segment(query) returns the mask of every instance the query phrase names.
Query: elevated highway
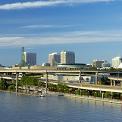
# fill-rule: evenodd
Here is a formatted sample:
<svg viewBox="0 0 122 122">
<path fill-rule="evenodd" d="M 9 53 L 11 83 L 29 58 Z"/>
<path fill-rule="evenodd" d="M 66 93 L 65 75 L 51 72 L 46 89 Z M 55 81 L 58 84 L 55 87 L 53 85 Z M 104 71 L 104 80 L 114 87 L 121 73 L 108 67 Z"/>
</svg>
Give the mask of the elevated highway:
<svg viewBox="0 0 122 122">
<path fill-rule="evenodd" d="M 118 86 L 113 87 L 113 86 L 99 85 L 76 85 L 70 84 L 67 86 L 74 88 L 82 89 L 86 90 L 90 90 L 104 92 L 111 92 L 122 93 L 122 88 Z"/>
<path fill-rule="evenodd" d="M 87 70 L 77 70 L 73 69 L 75 70 L 71 69 L 0 69 L 0 73 L 83 73 L 87 74 L 94 73 L 92 74 L 99 73 L 108 73 L 105 71 L 101 71 Z"/>
<path fill-rule="evenodd" d="M 113 77 L 109 76 L 108 79 L 116 81 L 122 81 L 122 77 Z"/>
<path fill-rule="evenodd" d="M 109 92 L 122 93 L 122 88 L 120 86 L 116 86 L 102 85 L 89 84 L 79 83 L 73 83 L 75 84 L 70 83 L 66 83 L 67 86 L 73 88 L 84 90 L 98 91 L 101 92 Z M 53 84 L 59 84 L 56 82 L 49 82 Z"/>
<path fill-rule="evenodd" d="M 69 69 L 71 70 L 65 69 L 66 70 L 61 69 L 63 70 L 59 69 L 0 69 L 0 74 L 5 74 L 7 77 L 7 74 L 9 74 L 8 76 L 13 74 L 15 75 L 14 79 L 16 80 L 16 89 L 17 87 L 18 75 L 16 74 L 23 73 L 32 73 L 47 74 L 46 81 L 47 83 L 48 81 L 48 74 L 55 73 L 62 73 L 79 74 L 79 75 L 83 74 L 87 74 L 92 75 L 90 74 L 98 75 L 102 73 L 104 74 L 105 73 L 111 73 L 106 71 L 102 71 L 86 70 L 73 70 Z M 78 83 L 78 84 L 67 83 L 68 87 L 80 89 L 91 90 L 103 92 L 111 92 L 122 93 L 122 85 L 120 86 L 108 86 L 88 84 L 84 84 L 80 83 L 82 84 Z M 118 80 L 122 81 L 122 78 L 120 77 L 109 77 L 110 80 Z M 17 93 L 17 88 L 16 91 Z"/>
</svg>

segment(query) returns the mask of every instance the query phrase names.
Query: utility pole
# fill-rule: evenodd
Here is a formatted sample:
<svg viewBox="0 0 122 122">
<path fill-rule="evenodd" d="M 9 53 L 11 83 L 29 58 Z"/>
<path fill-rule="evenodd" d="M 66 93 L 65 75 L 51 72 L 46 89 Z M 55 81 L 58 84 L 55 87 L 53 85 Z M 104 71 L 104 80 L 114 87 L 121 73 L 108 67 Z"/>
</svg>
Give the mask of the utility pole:
<svg viewBox="0 0 122 122">
<path fill-rule="evenodd" d="M 47 95 L 48 83 L 48 73 L 46 69 L 46 95 Z"/>
<path fill-rule="evenodd" d="M 18 94 L 18 73 L 16 73 L 16 97 Z"/>
<path fill-rule="evenodd" d="M 79 83 L 82 85 L 81 73 L 81 71 L 80 69 L 79 76 Z"/>
</svg>

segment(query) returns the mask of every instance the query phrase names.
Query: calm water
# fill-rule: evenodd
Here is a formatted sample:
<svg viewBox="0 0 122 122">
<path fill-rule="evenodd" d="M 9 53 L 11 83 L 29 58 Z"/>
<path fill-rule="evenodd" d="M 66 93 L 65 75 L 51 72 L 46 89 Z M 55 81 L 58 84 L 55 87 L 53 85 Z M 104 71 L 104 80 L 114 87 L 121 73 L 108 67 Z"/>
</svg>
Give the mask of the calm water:
<svg viewBox="0 0 122 122">
<path fill-rule="evenodd" d="M 20 96 L 16 97 L 15 94 L 4 93 L 0 93 L 0 122 L 122 122 L 122 106 L 110 103 L 104 103 L 104 104 L 100 102 L 95 102 L 80 100 L 72 99 L 63 97 L 51 96 L 43 98 L 38 97 L 26 96 Z"/>
</svg>

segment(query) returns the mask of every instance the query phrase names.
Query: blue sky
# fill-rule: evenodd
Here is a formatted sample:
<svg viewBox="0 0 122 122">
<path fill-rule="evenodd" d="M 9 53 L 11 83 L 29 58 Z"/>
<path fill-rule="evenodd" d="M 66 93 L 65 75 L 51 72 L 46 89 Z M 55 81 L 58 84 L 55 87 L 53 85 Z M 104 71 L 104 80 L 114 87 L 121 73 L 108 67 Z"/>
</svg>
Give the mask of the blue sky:
<svg viewBox="0 0 122 122">
<path fill-rule="evenodd" d="M 40 64 L 47 61 L 48 53 L 55 52 L 59 52 L 62 50 L 68 50 L 76 52 L 76 62 L 83 63 L 91 63 L 93 59 L 104 59 L 110 61 L 112 57 L 117 56 L 121 56 L 122 50 L 121 46 L 122 44 L 122 0 L 0 0 L 0 59 L 0 63 L 6 65 L 10 65 L 21 62 L 20 61 L 21 46 L 25 46 L 27 51 L 37 52 L 37 63 Z"/>
</svg>

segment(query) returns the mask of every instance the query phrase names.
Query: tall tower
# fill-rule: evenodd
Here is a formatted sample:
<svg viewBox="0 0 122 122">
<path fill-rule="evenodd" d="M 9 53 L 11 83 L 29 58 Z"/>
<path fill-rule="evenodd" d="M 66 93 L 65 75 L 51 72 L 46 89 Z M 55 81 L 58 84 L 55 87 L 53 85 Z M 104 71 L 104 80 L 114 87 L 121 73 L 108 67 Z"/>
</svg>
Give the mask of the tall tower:
<svg viewBox="0 0 122 122">
<path fill-rule="evenodd" d="M 26 52 L 24 49 L 24 47 L 22 47 L 21 58 L 21 66 L 26 66 L 31 65 L 29 66 L 36 65 L 36 53 Z"/>
<path fill-rule="evenodd" d="M 25 58 L 25 52 L 24 47 L 22 47 L 21 58 L 21 66 L 25 66 L 26 65 Z"/>
<path fill-rule="evenodd" d="M 60 54 L 59 54 L 56 52 L 49 54 L 48 59 L 48 63 L 52 66 L 56 66 L 59 62 L 60 64 Z"/>
<path fill-rule="evenodd" d="M 61 64 L 74 64 L 75 62 L 75 53 L 70 51 L 61 51 L 60 56 L 61 54 Z"/>
</svg>

